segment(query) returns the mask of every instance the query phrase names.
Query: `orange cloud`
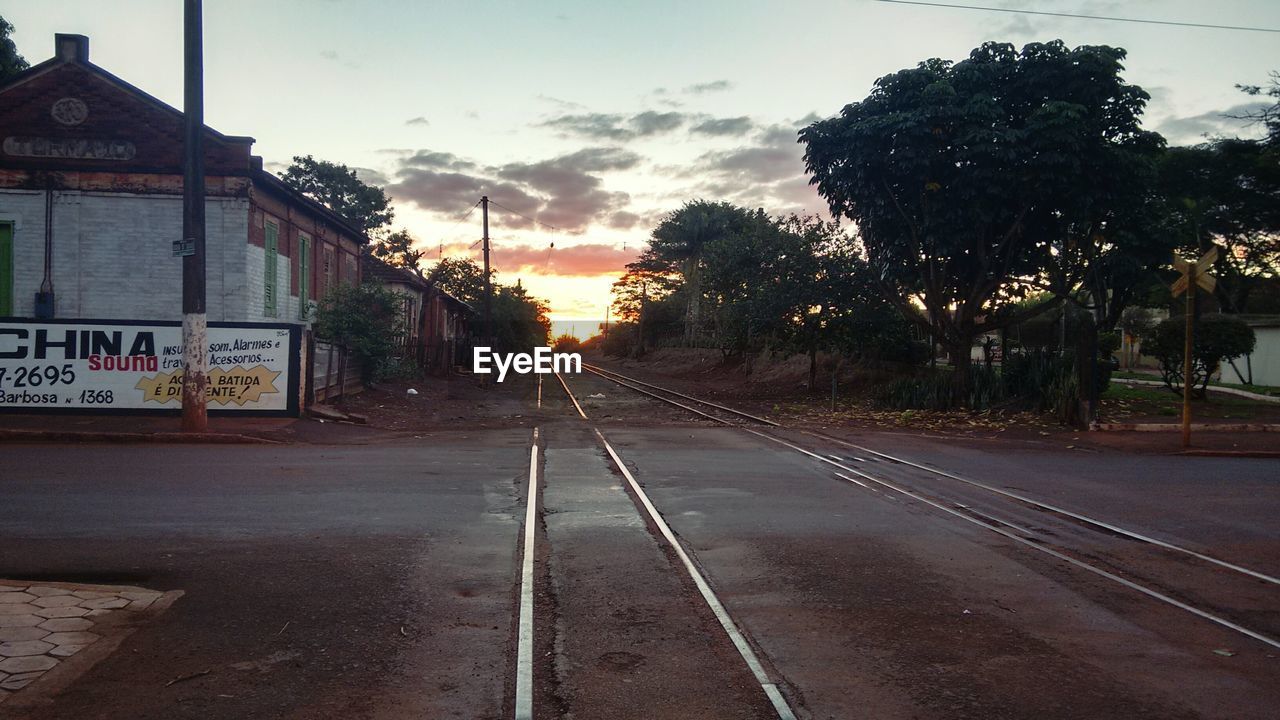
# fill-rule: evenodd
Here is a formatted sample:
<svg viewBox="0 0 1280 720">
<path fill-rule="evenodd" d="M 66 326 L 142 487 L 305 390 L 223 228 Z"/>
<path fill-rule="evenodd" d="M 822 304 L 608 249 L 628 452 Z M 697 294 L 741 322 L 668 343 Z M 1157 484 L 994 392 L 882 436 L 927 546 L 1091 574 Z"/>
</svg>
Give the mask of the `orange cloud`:
<svg viewBox="0 0 1280 720">
<path fill-rule="evenodd" d="M 505 273 L 521 272 L 544 275 L 575 276 L 596 276 L 608 274 L 619 274 L 625 271 L 625 265 L 636 260 L 639 254 L 639 250 L 624 250 L 608 244 L 585 244 L 551 247 L 544 245 L 533 245 L 503 241 L 493 241 L 491 252 L 491 264 L 499 271 Z M 471 257 L 479 257 L 480 248 L 468 249 L 467 245 L 456 244 L 444 246 L 444 255 L 466 254 Z"/>
</svg>

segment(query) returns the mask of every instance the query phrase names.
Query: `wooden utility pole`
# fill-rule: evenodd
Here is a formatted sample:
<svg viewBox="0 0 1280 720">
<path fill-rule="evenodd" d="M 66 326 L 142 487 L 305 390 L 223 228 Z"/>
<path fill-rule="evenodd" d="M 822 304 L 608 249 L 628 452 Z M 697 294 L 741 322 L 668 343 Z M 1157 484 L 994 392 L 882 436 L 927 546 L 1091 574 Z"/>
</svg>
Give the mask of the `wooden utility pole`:
<svg viewBox="0 0 1280 720">
<path fill-rule="evenodd" d="M 1208 272 L 1218 257 L 1218 250 L 1215 245 L 1197 261 L 1191 262 L 1175 257 L 1173 266 L 1183 274 L 1171 286 L 1174 297 L 1185 292 L 1187 296 L 1185 319 L 1183 379 L 1182 438 L 1182 448 L 1190 447 L 1191 421 L 1191 396 L 1193 381 L 1195 305 L 1197 286 L 1211 293 L 1216 286 L 1216 279 Z M 1210 372 L 1212 368 L 1206 368 L 1206 373 Z"/>
<path fill-rule="evenodd" d="M 184 0 L 184 136 L 183 239 L 174 246 L 174 253 L 182 256 L 183 278 L 183 327 L 182 432 L 207 432 L 207 394 L 208 356 L 207 351 L 205 185 L 203 141 L 203 93 L 202 0 Z"/>
</svg>

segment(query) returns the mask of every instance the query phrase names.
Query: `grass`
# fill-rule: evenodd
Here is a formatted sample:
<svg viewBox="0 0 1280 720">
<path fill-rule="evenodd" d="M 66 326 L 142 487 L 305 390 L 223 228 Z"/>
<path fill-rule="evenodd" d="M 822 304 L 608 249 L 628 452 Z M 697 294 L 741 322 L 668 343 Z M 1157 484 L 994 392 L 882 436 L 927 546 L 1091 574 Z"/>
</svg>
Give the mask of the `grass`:
<svg viewBox="0 0 1280 720">
<path fill-rule="evenodd" d="M 1280 396 L 1280 386 L 1258 385 L 1248 385 L 1236 383 L 1210 382 L 1209 387 L 1225 387 L 1238 389 L 1269 396 Z M 1112 378 L 1147 380 L 1160 381 L 1160 376 L 1151 374 L 1127 371 L 1118 371 L 1113 373 Z"/>
<path fill-rule="evenodd" d="M 1142 386 L 1136 387 L 1113 384 L 1101 396 L 1103 413 L 1112 421 L 1128 417 L 1148 416 L 1177 417 L 1181 414 L 1182 403 L 1181 396 L 1163 388 Z M 1192 400 L 1193 417 L 1208 419 L 1255 420 L 1268 422 L 1275 421 L 1280 411 L 1274 404 L 1233 396 L 1216 395 L 1210 400 Z"/>
</svg>

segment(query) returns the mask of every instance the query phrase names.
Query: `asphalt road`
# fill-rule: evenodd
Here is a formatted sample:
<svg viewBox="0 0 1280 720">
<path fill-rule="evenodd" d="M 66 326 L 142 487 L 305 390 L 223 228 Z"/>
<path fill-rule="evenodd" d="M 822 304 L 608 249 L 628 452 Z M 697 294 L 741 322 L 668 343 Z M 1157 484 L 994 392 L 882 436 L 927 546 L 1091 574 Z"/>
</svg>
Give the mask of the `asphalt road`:
<svg viewBox="0 0 1280 720">
<path fill-rule="evenodd" d="M 525 427 L 440 433 L 398 443 L 362 446 L 5 446 L 0 482 L 0 578 L 131 584 L 186 593 L 165 614 L 127 638 L 119 649 L 24 718 L 499 718 L 513 715 L 522 533 L 532 424 L 540 426 L 541 462 L 535 545 L 535 718 L 770 718 L 778 715 L 691 578 L 603 450 L 593 427 L 611 443 L 690 557 L 798 718 L 1269 718 L 1280 705 L 1280 650 L 1059 560 L 912 497 L 838 478 L 831 466 L 746 431 L 714 426 L 585 375 L 568 380 L 590 420 L 579 419 L 554 380 L 544 384 L 542 408 L 531 385 L 509 389 L 528 405 Z M 1132 457 L 1118 454 L 1029 451 L 993 443 L 965 447 L 894 435 L 860 435 L 845 439 L 1026 494 L 1274 575 L 1280 566 L 1280 480 L 1270 460 Z M 1280 633 L 1280 586 L 1199 565 L 1096 530 L 811 436 L 778 432 L 780 437 L 922 494 L 1007 519 L 1012 532 L 1267 633 Z"/>
</svg>

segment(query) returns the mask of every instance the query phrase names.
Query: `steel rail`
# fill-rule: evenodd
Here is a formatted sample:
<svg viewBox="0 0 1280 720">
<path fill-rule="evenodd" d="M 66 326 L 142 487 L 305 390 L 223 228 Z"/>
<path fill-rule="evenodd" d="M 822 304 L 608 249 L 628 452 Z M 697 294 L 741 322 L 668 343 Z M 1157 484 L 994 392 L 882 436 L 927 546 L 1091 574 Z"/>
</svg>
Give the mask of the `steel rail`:
<svg viewBox="0 0 1280 720">
<path fill-rule="evenodd" d="M 650 519 L 682 564 L 700 594 L 769 700 L 780 720 L 797 720 L 796 715 L 774 681 L 769 676 L 754 650 L 702 573 L 626 465 L 598 428 L 591 428 L 615 466 L 625 479 L 632 493 Z M 562 387 L 569 396 L 582 419 L 588 420 L 568 385 L 557 373 Z"/>
<path fill-rule="evenodd" d="M 913 498 L 1047 554 L 1110 580 L 1189 613 L 1274 647 L 1280 648 L 1280 641 L 1234 623 L 1226 619 L 1187 604 L 1169 596 L 1047 547 L 1042 546 L 1001 528 L 992 526 L 917 493 L 904 489 L 833 459 L 811 451 L 765 432 L 725 421 L 654 393 L 648 392 L 603 373 L 595 373 L 616 383 L 676 406 L 748 432 Z M 1275 578 L 1207 555 L 1130 531 L 1006 491 L 930 468 L 832 437 L 806 431 L 811 436 L 840 443 L 892 461 L 897 462 L 956 480 L 1039 507 L 1166 549 L 1176 551 L 1249 576 L 1271 582 L 1278 582 Z M 842 479 L 864 485 L 857 481 L 836 473 Z M 630 380 L 626 375 L 609 373 Z"/>
<path fill-rule="evenodd" d="M 1268 583 L 1280 585 L 1279 578 L 1166 541 L 1124 528 L 1120 526 L 1017 493 L 937 469 L 824 434 L 806 430 L 802 432 L 819 439 L 836 443 L 868 453 L 889 461 L 898 463 L 953 480 L 1045 510 L 1069 517 L 1079 522 L 1109 531 L 1134 540 L 1164 548 Z M 641 382 L 623 375 L 610 371 L 605 372 L 632 382 Z M 679 395 L 673 391 L 645 383 L 645 385 Z M 671 402 L 658 395 L 646 393 L 658 399 Z M 678 403 L 671 403 L 692 410 Z M 607 375 L 596 373 L 609 379 Z M 618 384 L 625 384 L 615 379 Z M 727 407 L 732 412 L 739 412 Z M 705 413 L 698 413 L 708 417 Z"/>
<path fill-rule="evenodd" d="M 1011 491 L 1006 490 L 907 460 L 833 437 L 805 430 L 808 435 L 827 440 L 877 456 L 881 458 L 941 476 L 1043 509 L 1069 517 L 1080 522 L 1107 530 L 1129 538 L 1184 554 L 1235 572 L 1274 584 L 1280 584 L 1279 578 L 1216 558 L 1178 545 L 1122 528 L 1113 524 L 1093 518 Z"/>
<path fill-rule="evenodd" d="M 774 427 L 781 427 L 780 423 L 706 400 L 688 395 L 652 384 L 592 365 L 584 363 L 583 367 L 594 373 L 602 376 L 613 375 L 635 384 L 650 388 L 721 410 Z"/>
</svg>

